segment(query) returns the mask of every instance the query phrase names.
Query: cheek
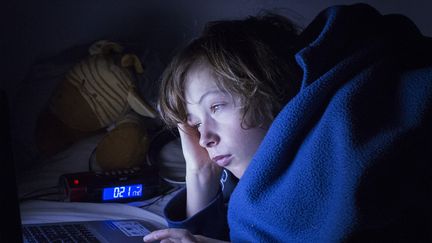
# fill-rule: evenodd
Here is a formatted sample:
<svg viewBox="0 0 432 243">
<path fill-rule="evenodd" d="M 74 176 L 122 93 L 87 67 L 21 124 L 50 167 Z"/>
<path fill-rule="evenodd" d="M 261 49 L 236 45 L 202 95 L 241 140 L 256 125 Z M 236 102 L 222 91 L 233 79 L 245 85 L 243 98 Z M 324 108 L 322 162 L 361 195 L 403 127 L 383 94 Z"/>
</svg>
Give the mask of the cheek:
<svg viewBox="0 0 432 243">
<path fill-rule="evenodd" d="M 245 129 L 241 127 L 242 117 L 238 109 L 227 116 L 219 119 L 217 123 L 219 124 L 221 140 L 225 145 L 229 147 L 237 153 L 242 154 L 247 157 L 253 155 L 264 137 L 266 133 L 266 130 L 261 128 L 255 128 Z"/>
<path fill-rule="evenodd" d="M 255 151 L 263 139 L 265 135 L 266 131 L 262 129 L 254 128 L 254 130 L 247 133 L 247 140 L 250 146 L 254 147 Z"/>
<path fill-rule="evenodd" d="M 245 129 L 238 130 L 235 136 L 233 132 L 232 136 L 234 141 L 232 141 L 234 146 L 235 146 L 237 151 L 241 152 L 245 156 L 250 157 L 255 153 L 257 149 L 264 137 L 266 132 L 265 130 L 256 128 L 251 128 L 253 129 L 243 130 Z"/>
</svg>

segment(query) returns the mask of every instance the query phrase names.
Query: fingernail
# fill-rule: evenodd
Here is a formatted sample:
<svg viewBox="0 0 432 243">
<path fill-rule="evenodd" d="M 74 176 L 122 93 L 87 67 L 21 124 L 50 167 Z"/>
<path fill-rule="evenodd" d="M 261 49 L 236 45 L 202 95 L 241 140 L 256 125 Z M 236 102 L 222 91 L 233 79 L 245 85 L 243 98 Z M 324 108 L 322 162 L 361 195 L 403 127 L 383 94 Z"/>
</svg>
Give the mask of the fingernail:
<svg viewBox="0 0 432 243">
<path fill-rule="evenodd" d="M 150 237 L 147 235 L 143 237 L 143 241 L 145 242 L 149 240 Z"/>
</svg>

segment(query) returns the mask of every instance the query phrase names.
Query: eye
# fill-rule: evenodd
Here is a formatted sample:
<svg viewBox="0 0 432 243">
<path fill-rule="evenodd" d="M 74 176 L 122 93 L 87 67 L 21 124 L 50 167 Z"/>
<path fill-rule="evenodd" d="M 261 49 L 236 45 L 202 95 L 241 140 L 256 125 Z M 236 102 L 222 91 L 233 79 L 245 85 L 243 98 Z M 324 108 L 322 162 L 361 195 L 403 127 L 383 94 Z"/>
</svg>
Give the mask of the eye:
<svg viewBox="0 0 432 243">
<path fill-rule="evenodd" d="M 190 123 L 189 126 L 195 129 L 198 129 L 201 125 L 201 123 L 199 122 L 195 122 L 197 123 Z"/>
<path fill-rule="evenodd" d="M 224 104 L 215 104 L 211 106 L 210 109 L 212 113 L 216 113 L 218 111 L 222 108 Z"/>
</svg>

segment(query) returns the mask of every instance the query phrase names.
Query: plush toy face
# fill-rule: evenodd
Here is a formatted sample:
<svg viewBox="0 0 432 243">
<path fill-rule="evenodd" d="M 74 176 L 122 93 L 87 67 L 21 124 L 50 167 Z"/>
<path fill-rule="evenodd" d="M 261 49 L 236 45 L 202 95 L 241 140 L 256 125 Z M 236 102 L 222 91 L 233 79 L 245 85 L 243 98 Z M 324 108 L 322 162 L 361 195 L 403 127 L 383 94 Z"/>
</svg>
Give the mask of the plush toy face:
<svg viewBox="0 0 432 243">
<path fill-rule="evenodd" d="M 76 65 L 66 74 L 64 83 L 61 87 L 51 101 L 50 107 L 54 114 L 67 125 L 72 128 L 83 131 L 90 131 L 106 127 L 117 121 L 125 115 L 130 108 L 144 116 L 154 117 L 154 111 L 143 101 L 138 96 L 135 91 L 135 81 L 132 73 L 127 67 L 132 66 L 137 73 L 144 72 L 137 56 L 130 54 L 123 55 L 120 59 L 118 54 L 112 54 L 109 50 L 118 51 L 122 49 L 119 46 L 111 42 L 106 42 L 102 44 L 97 43 L 90 48 L 93 54 Z"/>
<path fill-rule="evenodd" d="M 154 118 L 156 114 L 152 107 L 148 105 L 140 98 L 135 89 L 135 77 L 133 72 L 140 75 L 143 71 L 141 63 L 135 54 L 122 54 L 123 48 L 114 42 L 100 41 L 90 47 L 90 55 L 78 63 L 66 74 L 64 79 L 55 91 L 50 101 L 49 108 L 45 115 L 41 115 L 36 130 L 39 150 L 47 156 L 52 155 L 66 148 L 78 140 L 101 131 L 118 123 L 116 129 L 110 131 L 98 147 L 97 159 L 102 168 L 127 167 L 142 161 L 147 145 L 147 137 L 145 125 L 139 123 L 121 124 L 133 110 L 140 115 Z"/>
<path fill-rule="evenodd" d="M 133 85 L 131 81 L 131 76 L 127 70 L 119 67 L 114 64 L 111 58 L 100 55 L 95 55 L 83 60 L 67 73 L 63 86 L 58 90 L 51 103 L 51 110 L 64 122 L 72 128 L 85 131 L 99 129 L 108 126 L 120 118 L 127 112 L 129 108 L 127 100 L 128 93 Z"/>
</svg>

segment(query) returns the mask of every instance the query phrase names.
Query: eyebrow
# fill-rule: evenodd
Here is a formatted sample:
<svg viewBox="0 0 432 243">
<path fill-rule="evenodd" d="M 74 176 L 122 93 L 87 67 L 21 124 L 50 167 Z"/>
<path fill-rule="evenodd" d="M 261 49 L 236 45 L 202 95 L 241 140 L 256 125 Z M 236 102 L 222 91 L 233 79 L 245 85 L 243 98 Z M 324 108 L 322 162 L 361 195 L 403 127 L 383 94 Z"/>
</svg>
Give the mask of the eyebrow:
<svg viewBox="0 0 432 243">
<path fill-rule="evenodd" d="M 205 97 L 209 95 L 214 94 L 220 93 L 227 94 L 227 92 L 219 90 L 213 90 L 209 91 L 203 94 L 200 98 L 198 102 L 198 104 L 201 104 Z"/>
<path fill-rule="evenodd" d="M 197 105 L 198 104 L 201 104 L 205 97 L 212 94 L 222 93 L 224 94 L 228 94 L 228 92 L 219 90 L 212 90 L 208 91 L 202 95 L 198 101 Z M 188 113 L 185 115 L 187 116 L 187 120 L 190 121 L 190 117 L 191 115 L 192 114 Z"/>
</svg>

